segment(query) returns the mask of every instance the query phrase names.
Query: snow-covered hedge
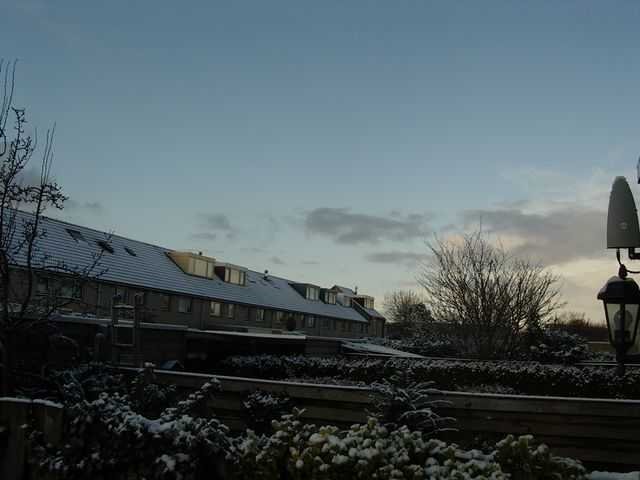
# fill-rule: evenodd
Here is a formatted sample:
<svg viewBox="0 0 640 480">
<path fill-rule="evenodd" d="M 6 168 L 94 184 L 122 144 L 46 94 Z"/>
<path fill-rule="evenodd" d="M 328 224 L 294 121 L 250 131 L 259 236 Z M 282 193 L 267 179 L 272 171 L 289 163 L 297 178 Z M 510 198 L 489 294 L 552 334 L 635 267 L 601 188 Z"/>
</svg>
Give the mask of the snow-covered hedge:
<svg viewBox="0 0 640 480">
<path fill-rule="evenodd" d="M 66 442 L 60 449 L 44 443 L 42 435 L 35 431 L 32 436 L 32 451 L 30 458 L 36 473 L 58 479 L 68 480 L 94 478 L 141 478 L 170 479 L 216 477 L 214 473 L 223 471 L 225 457 L 230 446 L 229 429 L 216 419 L 197 416 L 198 412 L 215 391 L 219 389 L 219 382 L 214 379 L 186 399 L 164 409 L 158 418 L 151 419 L 140 414 L 131 407 L 136 403 L 130 398 L 116 393 L 104 393 L 94 400 L 82 400 L 67 405 L 65 415 L 67 419 L 64 435 Z"/>
<path fill-rule="evenodd" d="M 262 355 L 251 357 L 229 357 L 219 364 L 217 373 L 247 377 L 275 379 L 323 377 L 339 380 L 360 381 L 368 384 L 403 373 L 414 382 L 433 382 L 436 388 L 444 390 L 471 390 L 477 385 L 486 391 L 490 385 L 524 394 L 590 397 L 610 397 L 640 399 L 640 369 L 629 369 L 624 377 L 619 377 L 613 367 L 579 367 L 563 365 L 549 365 L 536 362 L 524 362 L 504 361 L 500 362 L 432 360 L 390 359 L 368 359 L 362 360 L 339 357 L 277 356 Z"/>
<path fill-rule="evenodd" d="M 380 416 L 344 430 L 331 426 L 304 425 L 300 418 L 302 411 L 293 408 L 293 412 L 270 422 L 271 428 L 261 435 L 249 430 L 234 436 L 209 408 L 210 400 L 219 390 L 219 382 L 214 378 L 182 401 L 170 400 L 174 393 L 153 384 L 153 370 L 148 368 L 131 381 L 118 375 L 111 378 L 108 370 L 90 366 L 67 371 L 59 376 L 65 411 L 64 445 L 55 448 L 45 442 L 42 433 L 32 432 L 30 459 L 34 478 L 47 478 L 51 480 L 118 479 L 198 480 L 229 479 L 233 480 L 256 479 L 443 479 L 452 480 L 495 479 L 584 479 L 585 471 L 580 462 L 552 455 L 546 446 L 537 444 L 529 435 L 517 438 L 509 436 L 493 446 L 477 450 L 466 450 L 433 438 L 447 422 L 432 411 L 431 386 L 408 381 L 414 372 L 407 370 L 401 381 L 376 383 L 381 403 L 373 410 Z M 286 398 L 277 398 L 260 391 L 247 399 L 247 411 L 262 421 L 267 421 L 289 403 Z M 158 417 L 141 414 L 150 405 L 164 404 Z M 322 363 L 322 368 L 327 369 L 330 363 Z"/>
<path fill-rule="evenodd" d="M 542 331 L 540 337 L 537 342 L 529 346 L 527 356 L 533 360 L 546 363 L 554 363 L 571 364 L 582 361 L 587 360 L 590 356 L 587 339 L 579 335 L 570 333 L 562 330 L 547 328 Z"/>
<path fill-rule="evenodd" d="M 269 436 L 258 436 L 250 432 L 232 442 L 234 469 L 239 480 L 250 479 L 272 480 L 285 478 L 295 480 L 386 479 L 435 479 L 461 480 L 486 479 L 499 480 L 512 478 L 525 480 L 546 478 L 571 479 L 585 479 L 585 468 L 577 461 L 553 456 L 546 446 L 535 444 L 530 436 L 515 438 L 510 436 L 498 443 L 494 451 L 465 450 L 439 440 L 426 438 L 419 431 L 412 431 L 406 426 L 391 430 L 371 418 L 366 424 L 354 425 L 344 432 L 334 427 L 303 424 L 299 419 L 300 411 L 294 410 L 294 414 L 285 416 L 281 420 L 273 422 L 274 432 Z"/>
</svg>

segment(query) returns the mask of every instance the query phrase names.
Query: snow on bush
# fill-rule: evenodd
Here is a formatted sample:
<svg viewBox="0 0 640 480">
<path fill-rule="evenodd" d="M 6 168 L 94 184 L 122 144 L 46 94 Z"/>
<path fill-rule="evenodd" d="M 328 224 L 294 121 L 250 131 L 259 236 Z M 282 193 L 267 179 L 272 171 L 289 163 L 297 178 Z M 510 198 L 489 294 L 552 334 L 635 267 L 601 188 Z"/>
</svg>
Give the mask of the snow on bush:
<svg viewBox="0 0 640 480">
<path fill-rule="evenodd" d="M 629 368 L 623 378 L 617 375 L 614 367 L 580 367 L 564 365 L 551 365 L 532 362 L 499 361 L 495 362 L 481 361 L 421 360 L 397 358 L 387 359 L 352 359 L 341 357 L 326 358 L 302 356 L 277 356 L 261 355 L 252 357 L 229 357 L 219 364 L 218 373 L 247 377 L 277 379 L 323 377 L 369 384 L 401 374 L 407 375 L 413 382 L 433 382 L 436 387 L 443 390 L 466 390 L 468 386 L 481 385 L 485 389 L 492 385 L 524 394 L 583 397 L 608 397 L 640 399 L 640 370 Z"/>
<path fill-rule="evenodd" d="M 126 478 L 129 474 L 140 478 L 175 479 L 200 478 L 206 472 L 212 474 L 219 471 L 229 446 L 229 429 L 215 418 L 206 418 L 195 415 L 219 388 L 219 382 L 215 378 L 199 390 L 174 406 L 164 409 L 158 418 L 150 419 L 132 409 L 133 402 L 128 396 L 117 393 L 103 393 L 94 400 L 83 400 L 67 404 L 66 413 L 65 437 L 68 441 L 58 450 L 43 442 L 42 435 L 35 431 L 32 437 L 32 460 L 36 471 L 61 479 L 84 479 L 99 475 L 105 478 Z"/>
<path fill-rule="evenodd" d="M 293 407 L 293 402 L 289 397 L 283 394 L 277 394 L 256 390 L 248 395 L 246 399 L 243 403 L 243 415 L 247 427 L 259 434 L 270 432 L 272 419 L 280 418 L 283 415 L 291 411 Z"/>
<path fill-rule="evenodd" d="M 431 435 L 442 432 L 455 422 L 454 418 L 439 416 L 433 409 L 444 404 L 448 406 L 448 402 L 430 399 L 431 394 L 440 393 L 428 383 L 419 383 L 410 381 L 404 376 L 395 376 L 388 380 L 373 383 L 371 387 L 374 393 L 372 396 L 373 406 L 371 413 L 387 428 L 396 428 L 403 424 L 407 424 L 426 435 Z"/>
<path fill-rule="evenodd" d="M 238 480 L 259 479 L 269 480 L 285 478 L 299 480 L 314 479 L 412 479 L 485 480 L 550 478 L 585 479 L 585 470 L 579 462 L 550 455 L 545 445 L 535 445 L 529 437 L 514 439 L 509 437 L 497 445 L 497 449 L 488 453 L 477 450 L 464 450 L 436 439 L 428 439 L 420 431 L 412 431 L 406 426 L 390 430 L 371 417 L 366 424 L 354 425 L 345 432 L 330 426 L 318 427 L 300 422 L 301 411 L 294 409 L 294 413 L 274 422 L 271 436 L 257 436 L 252 431 L 234 441 L 232 457 Z"/>
<path fill-rule="evenodd" d="M 530 346 L 528 354 L 529 359 L 545 363 L 555 363 L 570 364 L 589 359 L 590 354 L 587 339 L 579 335 L 570 333 L 562 330 L 547 328 L 542 331 L 540 337 L 537 342 Z"/>
</svg>

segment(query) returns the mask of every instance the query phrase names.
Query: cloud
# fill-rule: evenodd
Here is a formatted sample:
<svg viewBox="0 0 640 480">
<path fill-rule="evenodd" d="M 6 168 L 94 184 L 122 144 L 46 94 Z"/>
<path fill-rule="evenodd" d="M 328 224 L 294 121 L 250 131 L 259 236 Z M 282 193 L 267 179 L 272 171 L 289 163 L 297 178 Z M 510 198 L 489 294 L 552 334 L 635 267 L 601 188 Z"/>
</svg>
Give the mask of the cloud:
<svg viewBox="0 0 640 480">
<path fill-rule="evenodd" d="M 304 265 L 319 265 L 320 263 L 319 261 L 311 260 L 307 260 L 300 262 Z"/>
<path fill-rule="evenodd" d="M 85 212 L 97 215 L 101 215 L 105 212 L 105 208 L 101 202 L 95 201 L 83 201 L 85 202 L 78 201 L 72 198 L 66 200 L 64 206 L 65 210 L 69 210 L 73 213 L 80 212 Z"/>
<path fill-rule="evenodd" d="M 230 221 L 226 215 L 217 213 L 207 214 L 202 214 L 201 212 L 198 216 L 202 225 L 207 228 L 214 230 L 221 231 L 233 231 L 234 229 L 231 225 Z"/>
<path fill-rule="evenodd" d="M 197 240 L 200 240 L 213 241 L 217 239 L 217 234 L 209 232 L 204 232 L 200 233 L 196 233 L 191 235 L 190 238 Z"/>
<path fill-rule="evenodd" d="M 365 260 L 373 263 L 394 264 L 402 264 L 414 266 L 429 259 L 429 255 L 423 253 L 396 251 L 390 251 L 388 252 L 379 252 L 365 255 Z"/>
<path fill-rule="evenodd" d="M 376 244 L 382 240 L 403 241 L 419 238 L 423 238 L 430 232 L 427 223 L 431 216 L 420 214 L 412 214 L 403 216 L 398 212 L 393 212 L 393 216 L 380 216 L 358 213 L 352 213 L 349 208 L 318 208 L 307 213 L 304 222 L 305 230 L 310 234 L 326 236 L 332 239 L 337 243 L 354 245 L 363 243 Z"/>
<path fill-rule="evenodd" d="M 468 210 L 461 214 L 464 229 L 475 228 L 479 225 L 488 233 L 501 237 L 505 237 L 510 245 L 504 245 L 516 255 L 538 260 L 547 265 L 560 264 L 579 259 L 601 258 L 605 251 L 606 213 L 597 209 L 576 207 L 564 207 L 542 213 L 531 213 L 518 209 L 502 209 Z"/>
<path fill-rule="evenodd" d="M 190 238 L 197 238 L 207 240 L 212 240 L 218 236 L 217 233 L 225 233 L 226 240 L 232 240 L 236 237 L 237 231 L 235 227 L 231 223 L 225 214 L 217 213 L 201 213 L 196 215 L 199 221 L 200 227 L 203 231 L 192 234 Z"/>
<path fill-rule="evenodd" d="M 277 256 L 273 256 L 270 258 L 270 262 L 276 265 L 286 265 L 286 262 Z"/>
</svg>

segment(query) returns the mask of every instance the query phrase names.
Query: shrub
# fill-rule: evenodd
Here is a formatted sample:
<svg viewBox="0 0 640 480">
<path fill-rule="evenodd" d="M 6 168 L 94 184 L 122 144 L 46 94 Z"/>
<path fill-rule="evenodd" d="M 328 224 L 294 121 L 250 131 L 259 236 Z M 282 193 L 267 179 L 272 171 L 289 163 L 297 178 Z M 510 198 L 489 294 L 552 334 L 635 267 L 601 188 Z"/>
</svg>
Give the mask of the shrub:
<svg viewBox="0 0 640 480">
<path fill-rule="evenodd" d="M 483 478 L 499 480 L 508 478 L 490 457 L 478 451 L 464 452 L 437 440 L 426 440 L 420 432 L 411 431 L 405 426 L 391 431 L 371 418 L 366 424 L 356 425 L 343 432 L 334 427 L 306 425 L 299 420 L 300 411 L 294 409 L 294 414 L 273 422 L 274 431 L 272 435 L 260 437 L 250 433 L 245 437 L 237 440 L 234 446 L 235 469 L 239 480 L 248 479 L 330 479 L 334 480 L 359 478 L 462 479 L 478 479 Z"/>
<path fill-rule="evenodd" d="M 529 347 L 529 351 L 525 353 L 525 357 L 529 356 L 529 359 L 545 363 L 558 363 L 571 364 L 589 359 L 588 341 L 584 337 L 561 330 L 552 328 L 547 328 L 542 330 L 539 341 Z"/>
<path fill-rule="evenodd" d="M 569 458 L 559 457 L 552 455 L 548 447 L 544 444 L 536 445 L 531 435 L 520 436 L 517 440 L 512 434 L 495 444 L 497 449 L 494 455 L 495 459 L 505 471 L 511 474 L 513 478 L 520 480 L 555 479 L 562 480 L 575 480 L 585 478 L 586 471 L 581 463 Z"/>
<path fill-rule="evenodd" d="M 424 356 L 441 357 L 448 357 L 457 356 L 462 353 L 458 344 L 453 337 L 446 335 L 431 334 L 425 335 L 418 333 L 407 337 L 398 339 L 380 338 L 382 337 L 373 338 L 369 338 L 368 342 Z"/>
<path fill-rule="evenodd" d="M 58 450 L 45 443 L 38 431 L 33 434 L 31 460 L 37 473 L 49 478 L 70 479 L 92 478 L 99 475 L 105 478 L 128 478 L 132 476 L 163 479 L 200 478 L 219 472 L 229 447 L 228 428 L 215 419 L 195 416 L 199 408 L 219 387 L 218 381 L 214 379 L 199 390 L 174 406 L 165 409 L 157 419 L 150 419 L 134 411 L 129 397 L 115 393 L 103 393 L 94 401 L 83 400 L 67 405 L 65 433 L 68 442 Z"/>
<path fill-rule="evenodd" d="M 305 425 L 300 420 L 301 411 L 295 409 L 293 414 L 273 422 L 272 436 L 257 436 L 252 431 L 234 441 L 232 458 L 238 479 L 273 479 L 284 478 L 301 480 L 356 479 L 412 479 L 461 480 L 486 479 L 499 480 L 511 478 L 527 480 L 536 478 L 585 479 L 585 470 L 579 462 L 551 455 L 545 445 L 535 445 L 530 437 L 509 437 L 496 445 L 496 449 L 487 453 L 479 450 L 463 450 L 456 445 L 425 437 L 421 432 L 412 430 L 405 426 L 390 430 L 371 417 L 366 424 L 353 425 L 349 430 L 341 431 L 334 427 Z"/>
<path fill-rule="evenodd" d="M 340 357 L 322 358 L 299 356 L 279 357 L 259 356 L 255 357 L 230 357 L 219 364 L 219 372 L 248 377 L 279 379 L 309 377 L 333 378 L 338 382 L 343 379 L 369 384 L 404 373 L 414 382 L 433 382 L 434 386 L 443 390 L 465 391 L 468 386 L 479 385 L 498 385 L 523 394 L 579 397 L 625 398 L 640 399 L 640 370 L 629 368 L 623 377 L 618 376 L 614 367 L 581 367 L 562 365 L 547 365 L 536 362 L 499 361 L 495 362 L 477 361 L 422 360 L 396 358 L 355 360 Z M 262 364 L 267 365 L 267 370 L 262 371 Z"/>
<path fill-rule="evenodd" d="M 422 383 L 412 382 L 405 377 L 395 376 L 388 380 L 373 383 L 371 387 L 373 392 L 373 408 L 371 412 L 375 418 L 388 428 L 394 429 L 402 425 L 409 425 L 426 435 L 431 435 L 443 432 L 447 426 L 456 421 L 452 417 L 441 417 L 433 410 L 443 404 L 447 405 L 449 403 L 430 399 L 431 395 L 439 393 L 430 383 Z"/>
<path fill-rule="evenodd" d="M 268 433 L 271 429 L 271 421 L 291 411 L 293 407 L 291 399 L 287 396 L 256 390 L 247 396 L 247 398 L 243 403 L 243 412 L 245 421 L 248 427 L 259 434 Z"/>
</svg>

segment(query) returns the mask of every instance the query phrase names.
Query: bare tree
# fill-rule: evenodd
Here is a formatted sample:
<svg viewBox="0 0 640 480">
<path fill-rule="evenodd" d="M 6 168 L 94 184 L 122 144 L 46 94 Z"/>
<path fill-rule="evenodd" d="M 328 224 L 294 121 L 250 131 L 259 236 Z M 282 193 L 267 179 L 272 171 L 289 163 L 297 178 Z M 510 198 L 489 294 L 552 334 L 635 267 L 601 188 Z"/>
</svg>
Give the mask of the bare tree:
<svg viewBox="0 0 640 480">
<path fill-rule="evenodd" d="M 57 295 L 55 290 L 46 296 L 35 295 L 36 281 L 36 272 L 53 272 L 60 278 L 66 278 L 78 288 L 97 270 L 102 251 L 97 252 L 90 263 L 82 267 L 68 265 L 51 257 L 39 248 L 39 241 L 46 236 L 46 230 L 43 226 L 43 215 L 48 208 L 61 210 L 67 198 L 51 175 L 55 126 L 46 132 L 38 174 L 30 175 L 30 161 L 38 148 L 37 133 L 29 134 L 26 130 L 27 121 L 25 109 L 14 107 L 13 100 L 15 71 L 16 63 L 7 63 L 0 60 L 0 294 L 0 349 L 4 368 L 3 383 L 4 391 L 8 388 L 7 382 L 12 368 L 11 336 L 47 323 L 53 312 L 72 301 L 68 295 Z M 57 289 L 64 288 L 61 283 L 57 283 Z"/>
<path fill-rule="evenodd" d="M 431 314 L 425 303 L 424 298 L 419 294 L 411 290 L 397 290 L 387 294 L 384 299 L 384 309 L 386 316 L 393 325 L 393 329 L 399 336 L 408 336 L 420 333 L 425 325 L 432 320 Z"/>
<path fill-rule="evenodd" d="M 525 333 L 536 332 L 561 305 L 558 278 L 539 264 L 510 255 L 503 246 L 491 244 L 481 230 L 464 236 L 460 241 L 444 241 L 437 238 L 428 244 L 433 259 L 424 265 L 418 281 L 425 290 L 426 297 L 436 320 L 448 323 L 468 355 L 483 358 L 507 358 L 514 355 Z"/>
</svg>

